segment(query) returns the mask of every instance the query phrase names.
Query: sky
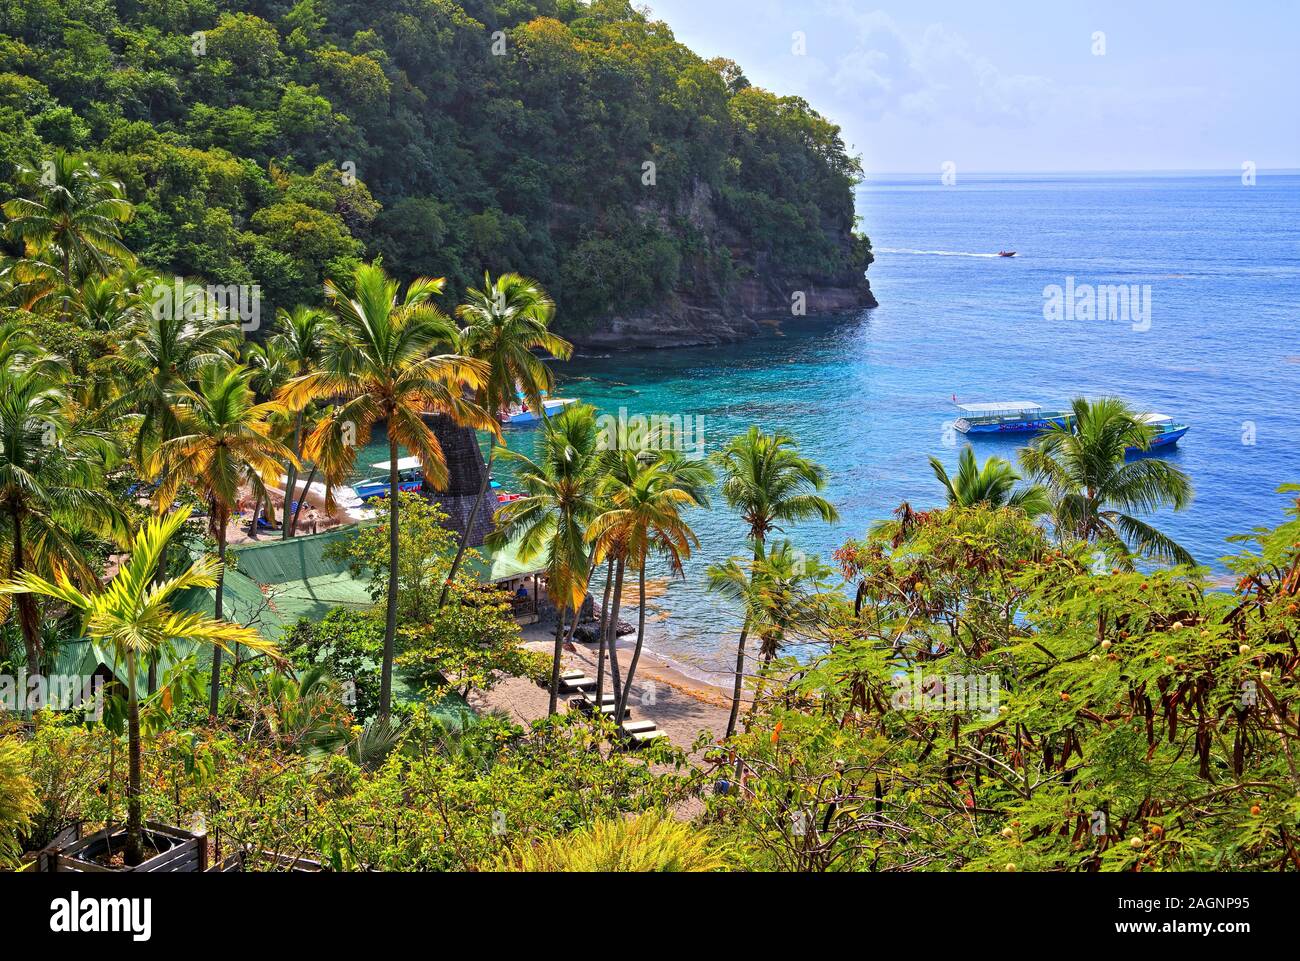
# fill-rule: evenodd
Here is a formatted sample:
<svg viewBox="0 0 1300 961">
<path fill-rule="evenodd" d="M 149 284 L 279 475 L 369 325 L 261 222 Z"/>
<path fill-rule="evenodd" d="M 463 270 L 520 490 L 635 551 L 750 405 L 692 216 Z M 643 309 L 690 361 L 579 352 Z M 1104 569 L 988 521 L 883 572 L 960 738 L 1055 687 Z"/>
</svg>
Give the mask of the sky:
<svg viewBox="0 0 1300 961">
<path fill-rule="evenodd" d="M 725 56 L 738 62 L 751 82 L 780 94 L 800 95 L 843 129 L 843 137 L 869 174 L 940 172 L 948 162 L 964 172 L 1238 170 L 1249 160 L 1260 169 L 1300 168 L 1300 1 L 1262 0 L 1235 4 L 1200 0 L 964 0 L 646 0 L 652 15 L 669 23 L 678 39 L 703 57 Z"/>
</svg>

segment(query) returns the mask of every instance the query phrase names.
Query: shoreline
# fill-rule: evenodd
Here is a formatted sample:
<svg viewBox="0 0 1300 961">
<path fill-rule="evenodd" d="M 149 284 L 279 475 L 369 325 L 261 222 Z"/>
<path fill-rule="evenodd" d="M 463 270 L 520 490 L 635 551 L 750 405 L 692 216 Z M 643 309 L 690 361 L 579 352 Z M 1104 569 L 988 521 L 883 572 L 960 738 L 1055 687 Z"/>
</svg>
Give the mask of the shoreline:
<svg viewBox="0 0 1300 961">
<path fill-rule="evenodd" d="M 653 720 L 675 746 L 689 752 L 702 733 L 707 733 L 712 744 L 722 740 L 730 714 L 731 692 L 722 686 L 692 676 L 670 658 L 643 647 L 629 702 L 631 718 L 635 720 Z M 524 678 L 504 678 L 488 692 L 471 692 L 469 703 L 476 711 L 504 711 L 517 723 L 527 724 L 546 717 L 550 693 L 545 687 Z M 591 677 L 595 677 L 597 653 L 593 644 L 575 643 L 574 650 L 565 650 L 562 655 L 562 669 L 582 671 Z M 552 631 L 532 625 L 523 629 L 522 643 L 531 650 L 550 656 L 554 649 L 554 637 Z M 633 644 L 627 641 L 618 644 L 620 667 L 625 671 Z M 568 695 L 560 694 L 560 713 L 568 710 Z"/>
</svg>

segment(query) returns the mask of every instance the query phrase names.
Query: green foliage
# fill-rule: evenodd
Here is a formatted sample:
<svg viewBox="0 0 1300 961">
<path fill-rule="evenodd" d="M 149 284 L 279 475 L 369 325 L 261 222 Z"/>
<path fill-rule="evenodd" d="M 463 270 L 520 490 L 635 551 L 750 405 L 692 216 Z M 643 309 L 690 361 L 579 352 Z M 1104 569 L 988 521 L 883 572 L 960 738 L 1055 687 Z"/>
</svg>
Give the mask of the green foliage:
<svg viewBox="0 0 1300 961">
<path fill-rule="evenodd" d="M 436 506 L 418 494 L 401 491 L 398 495 L 398 617 L 401 624 L 429 624 L 437 607 L 438 593 L 447 575 L 458 541 L 457 533 L 442 525 L 447 516 Z M 361 526 L 352 536 L 329 545 L 325 553 L 326 559 L 346 562 L 354 577 L 368 577 L 370 594 L 376 605 L 386 601 L 390 565 L 389 524 L 384 520 L 377 523 Z"/>
<path fill-rule="evenodd" d="M 25 836 L 40 806 L 33 783 L 26 773 L 29 763 L 29 750 L 20 740 L 7 736 L 0 736 L 0 866 L 14 866 L 23 848 L 19 841 L 19 836 Z"/>
<path fill-rule="evenodd" d="M 351 708 L 358 718 L 374 717 L 378 707 L 380 688 L 380 663 L 382 658 L 384 637 L 384 622 L 373 612 L 334 608 L 318 622 L 303 618 L 286 635 L 283 642 L 284 653 L 297 665 L 308 669 L 320 666 L 327 668 L 333 678 L 350 690 Z"/>
<path fill-rule="evenodd" d="M 556 299 L 560 326 L 577 330 L 598 317 L 685 295 L 719 298 L 747 272 L 857 283 L 870 260 L 869 248 L 854 240 L 852 187 L 861 174 L 833 126 L 798 97 L 780 97 L 752 87 L 732 62 L 703 60 L 675 41 L 668 27 L 625 3 L 409 0 L 370 6 L 306 1 L 274 5 L 208 0 L 169 4 L 5 1 L 0 8 L 0 192 L 10 194 L 18 165 L 35 169 L 57 149 L 87 153 L 103 173 L 121 181 L 138 214 L 123 234 L 127 245 L 154 269 L 223 284 L 260 284 L 267 312 L 318 301 L 324 277 L 345 278 L 356 260 L 380 255 L 405 275 L 445 276 L 453 302 L 488 269 L 513 269 L 539 280 Z M 646 162 L 655 163 L 655 184 L 642 183 Z M 505 48 L 493 52 L 495 30 L 506 30 Z"/>
<path fill-rule="evenodd" d="M 687 824 L 647 812 L 635 818 L 603 821 L 560 838 L 547 840 L 512 852 L 497 861 L 498 870 L 532 872 L 704 872 L 722 870 L 727 862 L 711 845 L 708 834 Z"/>
<path fill-rule="evenodd" d="M 549 664 L 545 655 L 530 651 L 521 644 L 520 630 L 514 619 L 509 594 L 485 587 L 471 594 L 456 592 L 443 607 L 434 612 L 431 623 L 403 629 L 399 642 L 400 653 L 397 662 L 409 683 L 419 688 L 440 688 L 452 684 L 463 696 L 471 690 L 488 691 L 505 676 L 522 677 L 539 682 L 548 674 Z"/>
<path fill-rule="evenodd" d="M 904 511 L 898 530 L 846 545 L 839 555 L 845 574 L 860 585 L 855 609 L 843 608 L 825 651 L 806 663 L 776 662 L 782 681 L 715 763 L 726 788 L 710 800 L 709 817 L 755 868 L 791 870 L 1286 870 L 1296 866 L 1297 781 L 1297 639 L 1300 635 L 1300 508 L 1297 502 L 1284 525 L 1249 536 L 1254 548 L 1231 562 L 1241 576 L 1235 595 L 1211 589 L 1203 571 L 1095 572 L 1085 543 L 1058 548 L 1019 511 L 956 507 L 920 514 Z"/>
<path fill-rule="evenodd" d="M 456 731 L 417 709 L 382 763 L 369 771 L 341 752 L 320 755 L 281 752 L 264 739 L 213 731 L 200 735 L 174 730 L 157 737 L 144 757 L 144 805 L 158 819 L 185 826 L 200 818 L 213 838 L 220 838 L 218 857 L 247 846 L 251 870 L 276 870 L 278 866 L 261 853 L 317 859 L 336 870 L 470 870 L 491 867 L 511 846 L 553 837 L 630 812 L 659 809 L 683 799 L 688 784 L 680 775 L 661 772 L 682 765 L 680 753 L 662 750 L 654 757 L 666 767 L 651 768 L 650 758 L 597 751 L 602 735 L 577 717 L 555 719 L 524 730 L 492 716 Z M 93 825 L 122 815 L 122 742 L 103 726 L 79 727 L 45 714 L 32 737 L 30 776 L 37 785 L 59 785 L 60 810 L 44 819 L 49 831 L 79 818 Z"/>
</svg>

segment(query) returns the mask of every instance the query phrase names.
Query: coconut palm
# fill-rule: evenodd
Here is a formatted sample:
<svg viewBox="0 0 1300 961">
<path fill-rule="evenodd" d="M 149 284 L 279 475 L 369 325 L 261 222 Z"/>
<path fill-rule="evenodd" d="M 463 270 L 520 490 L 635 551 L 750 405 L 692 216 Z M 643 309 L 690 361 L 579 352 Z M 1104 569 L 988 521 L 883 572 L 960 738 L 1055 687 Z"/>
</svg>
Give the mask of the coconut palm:
<svg viewBox="0 0 1300 961">
<path fill-rule="evenodd" d="M 8 219 L 5 230 L 6 237 L 23 243 L 27 260 L 16 266 L 16 277 L 21 281 L 43 285 L 59 284 L 63 289 L 65 302 L 70 300 L 77 281 L 93 273 L 108 274 L 115 265 L 132 265 L 135 259 L 120 240 L 119 225 L 131 220 L 133 209 L 120 182 L 102 177 L 90 163 L 60 149 L 40 171 L 20 167 L 16 179 L 20 195 L 4 203 L 2 209 Z"/>
<path fill-rule="evenodd" d="M 762 545 L 758 554 L 746 565 L 734 557 L 723 563 L 711 565 L 707 573 L 709 588 L 727 599 L 738 602 L 744 607 L 747 627 L 759 641 L 759 653 L 764 665 L 760 677 L 791 635 L 818 636 L 827 620 L 827 607 L 835 598 L 828 593 L 835 572 L 815 558 L 798 551 L 787 539 L 770 545 Z"/>
<path fill-rule="evenodd" d="M 1147 450 L 1153 432 L 1130 407 L 1117 398 L 1103 398 L 1093 401 L 1080 398 L 1073 401 L 1070 425 L 1048 430 L 1020 453 L 1020 464 L 1027 474 L 1043 483 L 1053 499 L 1053 522 L 1060 538 L 1093 542 L 1121 563 L 1130 564 L 1130 549 L 1148 558 L 1185 564 L 1195 563 L 1190 554 L 1175 541 L 1129 512 L 1149 513 L 1168 505 L 1179 511 L 1189 504 L 1193 494 L 1190 480 L 1179 468 L 1159 459 L 1126 460 L 1127 449 Z"/>
<path fill-rule="evenodd" d="M 300 305 L 289 311 L 282 309 L 277 312 L 278 329 L 269 340 L 273 354 L 290 376 L 300 377 L 317 369 L 323 358 L 327 316 L 322 310 Z M 298 497 L 297 507 L 289 511 L 297 488 L 297 466 L 290 462 L 286 467 L 286 488 L 285 515 L 282 526 L 282 539 L 288 539 L 294 536 L 305 496 Z M 310 418 L 310 408 L 302 408 L 293 413 L 292 443 L 291 448 L 296 457 L 301 458 L 304 433 Z"/>
<path fill-rule="evenodd" d="M 126 535 L 125 515 L 100 485 L 105 472 L 116 456 L 108 436 L 75 419 L 61 381 L 62 363 L 34 346 L 13 322 L 0 328 L 0 524 L 7 528 L 7 575 L 51 571 L 55 565 L 65 566 L 82 585 L 97 580 L 81 532 Z M 34 598 L 24 595 L 17 600 L 19 626 L 23 635 L 29 673 L 40 673 L 42 652 L 40 616 Z"/>
<path fill-rule="evenodd" d="M 252 489 L 255 504 L 266 499 L 266 483 L 278 480 L 280 462 L 293 462 L 294 454 L 272 436 L 272 418 L 284 411 L 280 402 L 257 403 L 249 383 L 253 373 L 248 368 L 211 366 L 201 372 L 197 388 L 182 395 L 176 407 L 177 433 L 157 446 L 148 463 L 149 476 L 159 479 L 153 500 L 160 513 L 170 508 L 183 486 L 192 487 L 207 506 L 210 531 L 217 543 L 219 561 L 224 565 L 226 558 L 227 527 L 244 485 Z M 222 648 L 213 651 L 209 698 L 209 717 L 215 718 L 218 710 Z M 223 618 L 223 574 L 216 572 L 214 613 L 217 621 Z"/>
<path fill-rule="evenodd" d="M 706 464 L 688 459 L 677 451 L 660 451 L 652 456 L 632 451 L 613 452 L 610 472 L 604 476 L 603 488 L 610 506 L 591 523 L 587 536 L 595 547 L 597 564 L 613 550 L 620 551 L 638 576 L 638 635 L 616 705 L 615 718 L 623 717 L 644 643 L 646 615 L 646 575 L 652 553 L 666 559 L 671 574 L 679 575 L 699 540 L 681 514 L 691 507 L 708 506 L 707 488 L 714 476 Z"/>
<path fill-rule="evenodd" d="M 592 552 L 587 540 L 588 525 L 598 515 L 599 445 L 594 409 L 587 405 L 574 404 L 543 424 L 537 459 L 503 448 L 501 456 L 517 464 L 516 480 L 524 496 L 503 505 L 496 514 L 497 527 L 487 542 L 494 548 L 518 537 L 521 560 L 546 555 L 547 595 L 558 611 L 548 710 L 553 714 L 557 709 L 563 635 L 566 613 L 579 611 L 585 599 L 592 566 Z"/>
<path fill-rule="evenodd" d="M 553 358 L 566 359 L 572 354 L 572 345 L 548 329 L 554 314 L 554 303 L 537 282 L 511 272 L 493 279 L 485 273 L 483 288 L 468 290 L 465 301 L 456 310 L 462 325 L 459 334 L 460 351 L 487 364 L 487 376 L 475 399 L 484 410 L 493 413 L 506 409 L 520 392 L 532 408 L 546 415 L 542 395 L 554 388 L 553 372 L 534 351 L 544 350 Z M 446 601 L 451 582 L 460 565 L 489 484 L 496 445 L 491 443 L 480 489 L 472 507 L 438 605 Z"/>
<path fill-rule="evenodd" d="M 739 512 L 746 525 L 755 563 L 762 557 L 765 540 L 770 532 L 783 523 L 819 518 L 830 524 L 839 519 L 833 505 L 819 494 L 826 484 L 825 470 L 819 465 L 799 455 L 792 437 L 781 433 L 766 434 L 752 426 L 747 433 L 733 438 L 713 458 L 722 473 L 722 494 L 728 504 Z M 739 711 L 744 675 L 745 648 L 751 626 L 746 616 L 738 639 L 732 704 L 725 736 L 734 734 Z"/>
<path fill-rule="evenodd" d="M 960 453 L 957 477 L 951 477 L 942 463 L 932 455 L 929 460 L 933 473 L 946 490 L 948 505 L 968 507 L 980 506 L 994 508 L 1008 507 L 1022 511 L 1031 518 L 1040 516 L 1051 510 L 1051 499 L 1044 487 L 1034 484 L 1016 489 L 1016 483 L 1022 478 L 1010 462 L 1000 457 L 990 456 L 982 466 L 978 465 L 972 448 L 968 445 Z"/>
<path fill-rule="evenodd" d="M 119 386 L 120 395 L 112 406 L 114 410 L 139 416 L 134 455 L 142 469 L 151 449 L 159 443 L 174 438 L 179 428 L 176 412 L 177 402 L 205 367 L 232 364 L 242 336 L 237 325 L 204 316 L 186 318 L 184 310 L 160 310 L 149 311 L 130 332 L 118 352 L 103 360 L 104 367 Z"/>
<path fill-rule="evenodd" d="M 125 664 L 129 758 L 126 864 L 133 866 L 143 861 L 138 664 L 176 643 L 186 641 L 212 645 L 215 654 L 237 643 L 270 654 L 275 648 L 253 629 L 236 626 L 206 615 L 176 613 L 171 603 L 186 590 L 211 588 L 218 582 L 220 567 L 211 557 L 201 558 L 176 577 L 155 583 L 155 574 L 162 549 L 187 519 L 182 511 L 168 517 L 151 519 L 134 537 L 129 556 L 106 586 L 88 591 L 78 588 L 69 577 L 61 573 L 51 581 L 27 572 L 0 586 L 0 592 L 29 596 L 35 594 L 54 598 L 82 615 L 84 633 L 115 653 L 117 662 Z"/>
<path fill-rule="evenodd" d="M 447 467 L 437 436 L 424 420 L 425 414 L 446 414 L 457 424 L 498 434 L 499 426 L 494 417 L 466 396 L 466 391 L 477 391 L 486 379 L 487 367 L 483 362 L 455 354 L 433 354 L 436 346 L 456 343 L 457 330 L 429 300 L 443 289 L 443 279 L 416 278 L 399 298 L 399 286 L 377 263 L 358 265 L 347 290 L 328 280 L 325 286 L 330 315 L 321 367 L 292 379 L 279 394 L 288 409 L 297 412 L 316 402 L 339 402 L 310 432 L 303 443 L 303 457 L 320 465 L 329 489 L 344 481 L 353 468 L 357 449 L 366 445 L 375 423 L 385 422 L 389 445 L 390 491 L 399 491 L 399 444 L 419 456 L 426 481 L 439 490 L 447 485 Z M 398 497 L 389 496 L 390 561 L 379 717 L 388 718 L 391 706 L 391 678 L 396 636 L 398 555 Z"/>
</svg>

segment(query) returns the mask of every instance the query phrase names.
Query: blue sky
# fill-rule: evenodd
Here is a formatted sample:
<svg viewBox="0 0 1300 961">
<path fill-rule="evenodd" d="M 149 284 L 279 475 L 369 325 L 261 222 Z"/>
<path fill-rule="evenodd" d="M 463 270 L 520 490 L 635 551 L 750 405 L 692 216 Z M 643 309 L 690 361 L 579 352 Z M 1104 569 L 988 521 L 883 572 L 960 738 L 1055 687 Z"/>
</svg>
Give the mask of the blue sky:
<svg viewBox="0 0 1300 961">
<path fill-rule="evenodd" d="M 1241 4 L 1161 0 L 914 0 L 910 3 L 863 0 L 646 0 L 653 15 L 668 22 L 678 39 L 704 57 L 725 56 L 740 62 L 751 82 L 783 94 L 801 95 L 844 129 L 844 136 L 870 172 L 935 172 L 950 160 L 962 171 L 1239 170 L 1246 160 L 1261 168 L 1300 168 L 1300 1 L 1260 0 Z M 1094 33 L 1104 33 L 1104 55 L 1094 55 Z M 796 31 L 805 35 L 806 53 L 794 54 Z"/>
</svg>

